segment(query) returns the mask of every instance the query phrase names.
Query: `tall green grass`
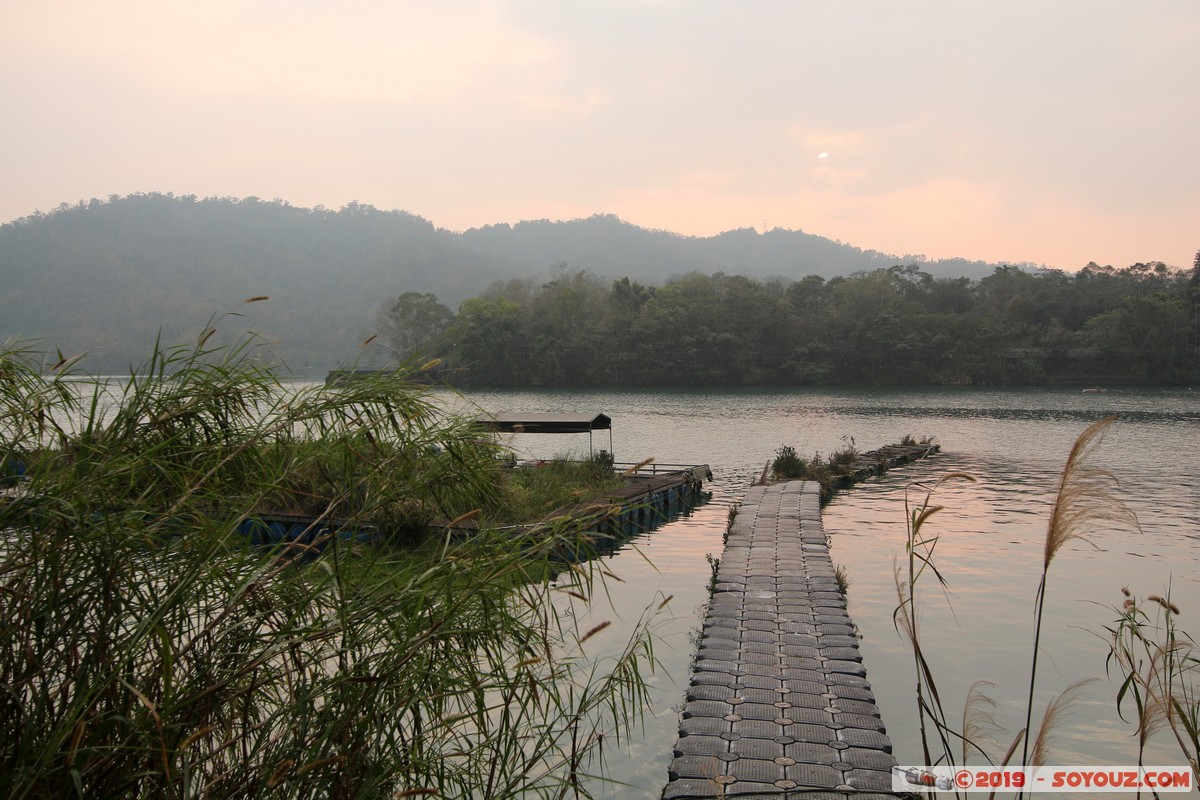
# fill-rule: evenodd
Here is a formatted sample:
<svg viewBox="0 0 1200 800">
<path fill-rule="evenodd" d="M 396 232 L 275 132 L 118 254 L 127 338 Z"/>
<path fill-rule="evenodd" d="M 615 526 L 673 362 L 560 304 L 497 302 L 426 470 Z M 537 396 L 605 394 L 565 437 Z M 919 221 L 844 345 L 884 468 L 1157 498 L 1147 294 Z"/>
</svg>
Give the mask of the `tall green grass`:
<svg viewBox="0 0 1200 800">
<path fill-rule="evenodd" d="M 65 363 L 45 376 L 32 356 L 16 347 L 0 351 L 0 459 L 27 464 L 28 479 L 0 503 L 0 797 L 220 797 L 555 796 L 587 791 L 582 779 L 601 745 L 619 739 L 637 719 L 646 697 L 642 672 L 654 663 L 644 624 L 616 657 L 597 663 L 584 650 L 590 634 L 556 611 L 556 591 L 588 602 L 599 578 L 587 565 L 570 568 L 556 590 L 543 580 L 542 562 L 565 545 L 578 549 L 581 535 L 560 524 L 519 539 L 483 533 L 468 542 L 434 539 L 419 558 L 404 548 L 363 545 L 326 533 L 321 555 L 299 548 L 265 551 L 248 547 L 237 526 L 244 518 L 291 509 L 338 527 L 394 532 L 498 504 L 504 489 L 493 445 L 464 420 L 444 417 L 406 372 L 324 389 L 293 390 L 250 339 L 215 347 L 210 329 L 191 347 L 159 347 L 131 379 L 119 385 L 67 380 Z"/>
<path fill-rule="evenodd" d="M 624 478 L 603 461 L 594 459 L 581 461 L 560 457 L 533 465 L 513 468 L 504 472 L 500 496 L 486 511 L 485 518 L 501 523 L 510 523 L 542 519 L 553 512 L 597 500 L 602 501 L 606 495 L 625 486 Z"/>
</svg>

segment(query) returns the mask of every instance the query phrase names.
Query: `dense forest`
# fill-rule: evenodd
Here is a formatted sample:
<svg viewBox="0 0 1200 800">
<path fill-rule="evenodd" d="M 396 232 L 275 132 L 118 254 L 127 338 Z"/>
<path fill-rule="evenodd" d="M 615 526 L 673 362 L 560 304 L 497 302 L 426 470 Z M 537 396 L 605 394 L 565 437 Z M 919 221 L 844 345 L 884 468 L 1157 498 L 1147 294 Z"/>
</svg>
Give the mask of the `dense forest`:
<svg viewBox="0 0 1200 800">
<path fill-rule="evenodd" d="M 453 312 L 430 294 L 406 293 L 385 304 L 380 313 L 381 350 L 398 358 L 440 356 L 454 384 L 517 387 L 839 385 L 980 385 L 1060 383 L 1190 384 L 1200 378 L 1200 252 L 1191 271 L 1176 270 L 1157 262 L 1118 269 L 1090 264 L 1076 274 L 1002 266 L 980 280 L 934 277 L 914 265 L 895 266 L 829 279 L 812 275 L 797 281 L 759 280 L 737 275 L 689 273 L 654 287 L 628 278 L 607 282 L 586 271 L 560 266 L 548 282 L 514 280 L 497 283 Z"/>
<path fill-rule="evenodd" d="M 195 337 L 215 314 L 232 311 L 243 317 L 221 326 L 223 333 L 254 329 L 295 374 L 323 375 L 331 366 L 381 366 L 416 354 L 443 357 L 443 369 L 455 384 L 501 386 L 663 386 L 1009 384 L 1076 382 L 1192 383 L 1198 380 L 1200 262 L 1186 272 L 1155 261 L 1119 269 L 1091 264 L 1074 274 L 1039 267 L 887 255 L 795 230 L 736 230 L 708 238 L 642 229 L 607 214 L 569 222 L 531 221 L 452 233 L 412 214 L 353 203 L 338 210 L 297 208 L 280 201 L 143 194 L 77 203 L 0 225 L 0 339 L 57 356 L 85 353 L 84 370 L 123 373 L 142 361 L 157 336 L 169 344 Z M 251 296 L 269 296 L 269 301 L 242 305 Z M 375 345 L 358 347 L 376 333 Z"/>
<path fill-rule="evenodd" d="M 122 372 L 143 359 L 160 330 L 165 341 L 179 341 L 200 331 L 211 314 L 234 309 L 246 315 L 245 326 L 260 330 L 292 370 L 320 372 L 355 357 L 357 345 L 370 335 L 381 299 L 407 292 L 431 293 L 453 308 L 501 278 L 546 278 L 553 264 L 564 262 L 606 278 L 656 283 L 693 271 L 798 279 L 814 273 L 828 278 L 915 260 L 857 248 L 804 232 L 736 230 L 712 237 L 690 237 L 643 229 L 607 214 L 566 222 L 535 221 L 497 225 L 455 233 L 412 214 L 353 203 L 338 210 L 294 207 L 281 201 L 142 194 L 65 205 L 0 226 L 0 339 L 30 339 L 51 352 L 87 353 L 86 369 Z M 984 277 L 995 265 L 960 260 L 923 261 L 922 268 L 938 276 Z M 242 307 L 241 299 L 268 294 L 270 301 Z"/>
</svg>

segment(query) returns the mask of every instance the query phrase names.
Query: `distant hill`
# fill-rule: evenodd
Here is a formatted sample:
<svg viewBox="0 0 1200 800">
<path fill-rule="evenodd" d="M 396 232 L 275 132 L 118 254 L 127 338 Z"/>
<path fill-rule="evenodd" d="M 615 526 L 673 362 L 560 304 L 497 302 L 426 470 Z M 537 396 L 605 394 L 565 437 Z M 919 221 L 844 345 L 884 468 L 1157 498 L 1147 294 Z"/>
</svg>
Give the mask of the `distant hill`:
<svg viewBox="0 0 1200 800">
<path fill-rule="evenodd" d="M 385 299 L 408 291 L 433 293 L 452 308 L 499 279 L 539 277 L 558 262 L 614 279 L 625 276 L 650 284 L 690 271 L 796 279 L 811 274 L 831 277 L 905 262 L 895 256 L 861 249 L 804 232 L 778 229 L 760 234 L 748 228 L 702 238 L 644 229 L 607 214 L 566 222 L 537 221 L 489 226 L 455 234 L 409 213 L 351 204 L 339 210 L 296 208 L 280 201 L 141 194 L 67 205 L 0 226 L 0 338 L 33 340 L 50 351 L 89 352 L 88 370 L 120 372 L 141 361 L 160 330 L 165 341 L 178 342 L 195 335 L 215 312 L 234 311 L 247 316 L 223 327 L 260 329 L 295 371 L 322 370 L 352 358 L 359 343 L 373 331 L 375 314 Z M 922 269 L 936 276 L 983 277 L 994 265 L 962 260 L 922 261 Z M 242 306 L 243 298 L 269 294 L 270 301 Z"/>
<path fill-rule="evenodd" d="M 761 234 L 750 228 L 736 229 L 710 237 L 688 237 L 665 231 L 641 229 L 612 215 L 600 215 L 559 223 L 545 220 L 487 226 L 466 231 L 461 238 L 475 250 L 518 264 L 548 264 L 563 262 L 601 274 L 657 281 L 691 271 L 796 279 L 813 274 L 830 277 L 912 262 L 910 258 L 860 248 L 801 231 L 776 228 Z M 936 277 L 967 277 L 975 279 L 991 274 L 996 264 L 960 259 L 921 260 L 922 270 Z"/>
</svg>

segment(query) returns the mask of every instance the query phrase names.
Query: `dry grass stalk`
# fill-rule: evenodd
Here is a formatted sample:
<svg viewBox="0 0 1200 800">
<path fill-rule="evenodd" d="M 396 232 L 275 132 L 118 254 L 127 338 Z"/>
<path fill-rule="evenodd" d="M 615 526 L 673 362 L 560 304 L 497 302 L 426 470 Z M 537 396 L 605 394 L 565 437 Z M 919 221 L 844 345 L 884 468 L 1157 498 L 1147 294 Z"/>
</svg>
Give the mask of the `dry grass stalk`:
<svg viewBox="0 0 1200 800">
<path fill-rule="evenodd" d="M 1088 534 L 1100 527 L 1140 530 L 1136 516 L 1115 494 L 1120 482 L 1115 474 L 1091 463 L 1091 458 L 1102 443 L 1106 431 L 1117 417 L 1108 417 L 1090 425 L 1078 438 L 1069 455 L 1061 476 L 1047 531 L 1044 550 L 1044 568 L 1048 568 L 1057 552 L 1069 541 L 1080 540 L 1091 543 Z"/>
<path fill-rule="evenodd" d="M 990 762 L 989 746 L 997 745 L 997 736 L 1005 732 L 1004 727 L 998 723 L 995 716 L 998 705 L 988 692 L 996 687 L 994 683 L 978 679 L 969 688 L 963 710 L 961 752 L 962 764 L 968 764 L 972 749 Z"/>
<path fill-rule="evenodd" d="M 933 573 L 944 588 L 947 582 L 934 563 L 934 553 L 940 537 L 925 534 L 922 529 L 929 519 L 943 507 L 930 504 L 933 492 L 947 482 L 962 480 L 973 482 L 974 478 L 964 473 L 950 473 L 939 479 L 932 487 L 927 489 L 924 498 L 918 506 L 911 508 L 906 496 L 907 536 L 907 571 L 898 564 L 894 574 L 899 602 L 893 614 L 893 622 L 897 630 L 908 642 L 913 654 L 917 679 L 916 692 L 921 740 L 926 764 L 935 763 L 931 755 L 926 727 L 926 718 L 931 719 L 944 752 L 949 759 L 952 750 L 949 737 L 955 736 L 947 720 L 932 671 L 925 657 L 920 638 L 916 599 L 916 589 L 920 577 L 927 569 Z"/>
<path fill-rule="evenodd" d="M 1044 548 L 1043 567 L 1035 602 L 1035 629 L 1027 701 L 1024 742 L 1022 749 L 1022 763 L 1030 764 L 1030 736 L 1042 624 L 1046 598 L 1048 569 L 1055 556 L 1066 543 L 1076 539 L 1091 543 L 1088 535 L 1098 528 L 1122 528 L 1140 531 L 1136 516 L 1116 495 L 1120 483 L 1114 473 L 1092 464 L 1092 459 L 1103 440 L 1104 434 L 1116 418 L 1110 416 L 1090 425 L 1077 439 L 1070 452 L 1061 475 L 1048 526 Z"/>
<path fill-rule="evenodd" d="M 1055 730 L 1071 707 L 1077 700 L 1077 695 L 1083 687 L 1096 681 L 1093 677 L 1073 682 L 1047 705 L 1036 737 L 1033 742 L 1029 760 L 1024 763 L 1029 766 L 1041 766 L 1047 764 L 1050 753 L 1050 747 Z"/>
</svg>

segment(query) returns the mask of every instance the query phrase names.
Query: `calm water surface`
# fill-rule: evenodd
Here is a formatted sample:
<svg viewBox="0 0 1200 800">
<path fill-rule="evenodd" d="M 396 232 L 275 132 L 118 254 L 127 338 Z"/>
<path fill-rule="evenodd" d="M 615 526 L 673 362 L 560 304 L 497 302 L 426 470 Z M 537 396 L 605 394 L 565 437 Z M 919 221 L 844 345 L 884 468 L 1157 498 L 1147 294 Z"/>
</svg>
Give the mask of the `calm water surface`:
<svg viewBox="0 0 1200 800">
<path fill-rule="evenodd" d="M 917 730 L 911 659 L 891 624 L 896 595 L 892 567 L 903 555 L 906 495 L 915 499 L 944 472 L 969 472 L 977 482 L 943 486 L 936 498 L 947 509 L 932 519 L 930 532 L 940 533 L 939 566 L 950 582 L 946 595 L 928 583 L 920 600 L 924 644 L 952 719 L 974 680 L 992 681 L 1002 720 L 1014 731 L 1022 727 L 1034 607 L 1047 519 L 1058 475 L 1074 440 L 1089 423 L 1113 413 L 1119 417 L 1099 451 L 1099 462 L 1120 476 L 1123 499 L 1138 515 L 1142 533 L 1095 530 L 1092 543 L 1071 542 L 1060 552 L 1051 567 L 1038 692 L 1042 703 L 1077 679 L 1095 677 L 1061 727 L 1049 762 L 1057 764 L 1127 764 L 1136 762 L 1135 741 L 1114 710 L 1116 684 L 1105 677 L 1104 626 L 1113 620 L 1125 585 L 1140 596 L 1168 591 L 1182 610 L 1181 626 L 1200 636 L 1200 393 L 1186 390 L 1115 390 L 1105 395 L 1085 395 L 1076 390 L 941 390 L 912 391 L 662 392 L 475 392 L 465 397 L 488 411 L 604 412 L 614 419 L 613 450 L 618 460 L 711 464 L 713 501 L 685 518 L 637 539 L 609 559 L 608 567 L 622 578 L 605 600 L 579 611 L 584 623 L 615 622 L 587 645 L 599 662 L 617 652 L 647 609 L 673 598 L 653 622 L 660 666 L 651 679 L 653 704 L 634 740 L 606 748 L 605 768 L 626 786 L 599 789 L 601 796 L 657 798 L 665 781 L 710 575 L 706 554 L 720 555 L 728 511 L 783 443 L 805 454 L 838 450 L 851 440 L 863 451 L 897 441 L 904 435 L 937 437 L 943 454 L 841 493 L 823 512 L 835 562 L 847 566 L 851 612 L 861 631 L 864 660 L 900 763 L 923 764 Z M 531 457 L 588 452 L 587 436 L 514 438 L 511 445 Z M 1145 761 L 1151 764 L 1183 764 L 1183 759 L 1166 736 L 1159 737 Z M 608 448 L 606 433 L 595 446 Z"/>
</svg>

